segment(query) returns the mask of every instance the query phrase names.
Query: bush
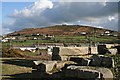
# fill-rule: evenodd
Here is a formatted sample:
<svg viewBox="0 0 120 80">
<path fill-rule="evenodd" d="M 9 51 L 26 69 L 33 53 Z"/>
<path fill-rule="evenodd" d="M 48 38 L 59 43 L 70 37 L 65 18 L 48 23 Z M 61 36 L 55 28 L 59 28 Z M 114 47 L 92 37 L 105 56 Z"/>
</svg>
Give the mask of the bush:
<svg viewBox="0 0 120 80">
<path fill-rule="evenodd" d="M 19 51 L 19 50 L 11 48 L 2 48 L 2 57 L 24 57 L 24 54 L 23 56 L 22 52 Z"/>
<path fill-rule="evenodd" d="M 117 80 L 119 80 L 120 78 L 120 54 L 118 54 L 113 57 L 115 61 L 114 74 L 114 75 L 116 79 Z"/>
</svg>

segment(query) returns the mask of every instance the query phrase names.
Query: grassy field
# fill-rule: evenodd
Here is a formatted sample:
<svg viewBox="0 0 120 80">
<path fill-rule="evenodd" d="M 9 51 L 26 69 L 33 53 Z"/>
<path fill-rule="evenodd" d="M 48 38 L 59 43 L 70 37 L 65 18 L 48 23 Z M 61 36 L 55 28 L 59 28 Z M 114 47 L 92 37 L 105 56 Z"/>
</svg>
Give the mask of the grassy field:
<svg viewBox="0 0 120 80">
<path fill-rule="evenodd" d="M 92 40 L 92 42 L 99 43 L 97 42 L 102 43 L 116 43 L 117 37 L 108 36 L 104 37 L 106 36 L 98 37 L 93 37 L 79 36 L 56 36 L 54 37 L 49 40 L 27 40 L 19 42 L 20 41 L 12 41 L 5 43 L 1 44 L 4 46 L 11 46 L 9 45 L 18 46 L 32 46 L 36 44 L 36 45 L 42 43 L 88 43 L 88 39 Z"/>
<path fill-rule="evenodd" d="M 54 39 L 59 40 L 62 42 L 71 43 L 87 43 L 88 39 L 89 39 L 96 43 L 98 42 L 103 43 L 104 42 L 108 43 L 109 42 L 113 42 L 113 44 L 116 39 L 116 37 L 93 37 L 79 36 L 58 36 Z"/>
<path fill-rule="evenodd" d="M 32 60 L 28 60 L 15 58 L 3 58 L 2 61 L 2 79 L 4 80 L 5 79 L 20 78 L 26 78 L 30 77 L 30 75 L 32 71 Z"/>
</svg>

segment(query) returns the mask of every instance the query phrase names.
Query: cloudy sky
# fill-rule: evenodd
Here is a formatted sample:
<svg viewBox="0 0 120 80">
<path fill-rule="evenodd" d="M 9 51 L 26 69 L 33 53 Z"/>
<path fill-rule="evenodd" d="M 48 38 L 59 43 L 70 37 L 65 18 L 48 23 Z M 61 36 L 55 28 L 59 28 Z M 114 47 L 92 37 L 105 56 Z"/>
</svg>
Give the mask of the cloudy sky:
<svg viewBox="0 0 120 80">
<path fill-rule="evenodd" d="M 118 30 L 118 2 L 111 2 L 108 0 L 102 0 L 102 2 L 89 2 L 80 2 L 80 0 L 79 1 L 71 0 L 66 1 L 66 2 L 62 0 L 34 0 L 36 1 L 28 2 L 4 2 L 0 3 L 0 7 L 2 4 L 2 10 L 0 9 L 2 12 L 2 14 L 0 13 L 3 16 L 0 16 L 1 20 L 0 18 L 0 24 L 2 24 L 2 32 L 0 34 L 5 34 L 16 31 L 26 28 L 40 27 L 44 27 L 52 25 L 65 24 L 73 25 L 71 24 L 82 25 L 90 25 L 95 27 L 111 29 L 112 30 Z"/>
</svg>

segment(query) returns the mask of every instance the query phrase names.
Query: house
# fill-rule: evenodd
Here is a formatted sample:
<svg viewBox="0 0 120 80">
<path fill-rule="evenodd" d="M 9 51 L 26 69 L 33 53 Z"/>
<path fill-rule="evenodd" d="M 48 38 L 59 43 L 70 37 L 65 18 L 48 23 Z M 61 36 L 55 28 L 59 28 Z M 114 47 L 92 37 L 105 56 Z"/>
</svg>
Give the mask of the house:
<svg viewBox="0 0 120 80">
<path fill-rule="evenodd" d="M 111 36 L 110 31 L 105 31 L 104 33 L 105 35 L 110 36 L 110 34 Z"/>
<path fill-rule="evenodd" d="M 34 37 L 33 40 L 37 40 L 39 38 Z"/>
<path fill-rule="evenodd" d="M 84 32 L 80 32 L 81 35 L 86 35 L 88 33 Z"/>
<path fill-rule="evenodd" d="M 119 35 L 115 34 L 112 36 L 116 37 Z"/>
<path fill-rule="evenodd" d="M 3 40 L 0 41 L 2 42 L 8 42 L 8 40 L 7 39 L 3 39 Z"/>
<path fill-rule="evenodd" d="M 2 42 L 7 42 L 12 39 L 10 38 L 5 38 L 0 41 Z"/>
<path fill-rule="evenodd" d="M 53 35 L 48 35 L 48 34 L 43 37 L 48 37 L 51 38 L 55 36 Z"/>
<path fill-rule="evenodd" d="M 110 31 L 106 31 L 103 33 L 108 34 L 110 33 Z"/>
<path fill-rule="evenodd" d="M 102 33 L 99 35 L 104 36 L 104 34 Z"/>
</svg>

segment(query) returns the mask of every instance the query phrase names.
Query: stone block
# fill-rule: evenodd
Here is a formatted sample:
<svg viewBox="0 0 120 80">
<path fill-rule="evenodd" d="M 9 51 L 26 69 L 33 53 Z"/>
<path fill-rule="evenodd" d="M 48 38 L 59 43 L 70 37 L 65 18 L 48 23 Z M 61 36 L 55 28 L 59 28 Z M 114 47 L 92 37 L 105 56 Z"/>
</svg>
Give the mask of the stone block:
<svg viewBox="0 0 120 80">
<path fill-rule="evenodd" d="M 96 79 L 100 79 L 102 75 L 99 71 L 90 69 L 81 69 L 80 66 L 68 66 L 66 70 L 65 71 L 65 77 L 79 78 L 84 79 L 90 79 L 95 80 Z"/>
<path fill-rule="evenodd" d="M 118 53 L 120 54 L 120 45 L 114 47 L 116 48 Z"/>
<path fill-rule="evenodd" d="M 69 56 L 61 56 L 61 60 L 64 61 L 68 61 L 69 60 Z"/>
<path fill-rule="evenodd" d="M 88 54 L 88 48 L 86 47 L 54 47 L 53 50 L 53 54 L 51 55 L 56 55 L 65 56 L 78 55 L 83 55 Z"/>
<path fill-rule="evenodd" d="M 58 47 L 53 47 L 52 57 L 53 56 L 58 56 L 60 52 L 60 48 Z"/>
<path fill-rule="evenodd" d="M 100 72 L 101 73 L 102 73 L 103 80 L 114 80 L 114 78 L 113 74 L 111 70 L 107 68 L 97 68 L 96 70 Z"/>
<path fill-rule="evenodd" d="M 44 72 L 48 73 L 48 72 L 52 71 L 57 62 L 58 61 L 33 61 L 33 65 L 34 63 L 33 68 L 34 69 L 35 69 L 40 72 Z"/>
<path fill-rule="evenodd" d="M 105 46 L 107 45 L 98 45 L 98 54 L 105 55 L 103 54 L 109 53 L 109 51 L 107 47 Z"/>
<path fill-rule="evenodd" d="M 110 48 L 116 45 L 114 44 L 105 44 L 106 46 L 106 48 Z"/>
<path fill-rule="evenodd" d="M 107 68 L 96 67 L 84 66 L 75 66 L 71 65 L 73 66 L 68 66 L 66 70 L 65 75 L 68 77 L 77 77 L 81 78 L 82 75 L 82 78 L 88 78 L 88 80 L 91 78 L 97 78 L 93 80 L 100 80 L 98 79 L 103 80 L 113 80 L 114 79 L 113 74 L 111 70 Z"/>
<path fill-rule="evenodd" d="M 91 66 L 101 66 L 102 58 L 99 57 L 101 56 L 95 55 L 94 55 L 90 58 L 91 60 L 89 64 Z"/>
<path fill-rule="evenodd" d="M 88 66 L 90 61 L 91 60 L 87 59 L 76 57 L 72 57 L 71 56 L 70 61 L 73 61 L 77 63 L 77 65 L 86 66 Z"/>
<path fill-rule="evenodd" d="M 56 61 L 61 60 L 61 56 L 59 55 L 52 55 L 52 60 L 58 60 Z"/>
<path fill-rule="evenodd" d="M 94 54 L 98 54 L 98 52 L 97 47 L 91 47 L 91 53 Z"/>
<path fill-rule="evenodd" d="M 89 65 L 92 66 L 96 66 L 109 67 L 114 67 L 114 60 L 112 58 L 104 56 L 105 55 L 94 55 L 90 58 L 91 60 Z"/>
<path fill-rule="evenodd" d="M 112 55 L 116 55 L 117 51 L 117 49 L 113 48 L 115 49 L 109 49 L 109 51 Z"/>
<path fill-rule="evenodd" d="M 108 57 L 101 57 L 102 60 L 101 65 L 101 66 L 108 67 L 114 67 L 114 60 L 112 58 Z"/>
</svg>

